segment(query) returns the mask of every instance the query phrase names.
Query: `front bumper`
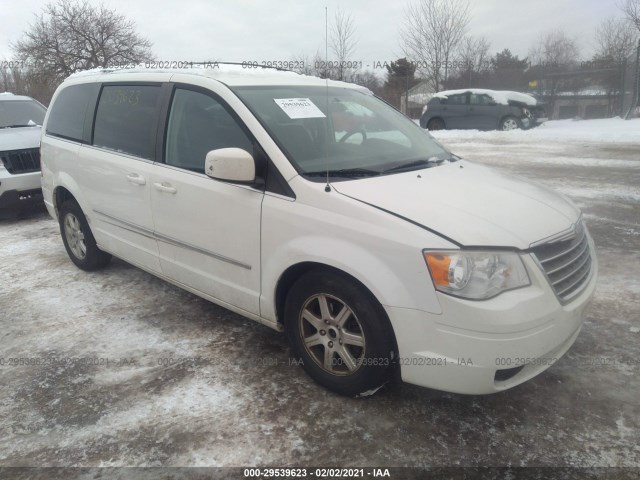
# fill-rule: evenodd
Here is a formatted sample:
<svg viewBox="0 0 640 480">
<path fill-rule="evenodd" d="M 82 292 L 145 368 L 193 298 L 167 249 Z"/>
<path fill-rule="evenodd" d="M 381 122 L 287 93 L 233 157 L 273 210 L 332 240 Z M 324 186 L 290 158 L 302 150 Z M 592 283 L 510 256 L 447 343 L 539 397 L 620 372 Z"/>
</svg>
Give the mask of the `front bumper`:
<svg viewBox="0 0 640 480">
<path fill-rule="evenodd" d="M 560 304 L 542 272 L 528 254 L 523 259 L 531 278 L 532 286 L 507 292 L 487 301 L 469 301 L 438 293 L 442 309 L 439 315 L 417 310 L 385 306 L 395 332 L 399 350 L 399 362 L 403 381 L 430 388 L 464 394 L 486 394 L 502 391 L 520 384 L 546 370 L 568 350 L 576 339 L 582 327 L 584 315 L 595 290 L 598 264 L 594 260 L 592 276 L 587 286 L 575 300 L 565 306 Z"/>
<path fill-rule="evenodd" d="M 0 211 L 20 211 L 27 207 L 43 204 L 43 199 L 42 192 L 39 188 L 34 190 L 21 191 L 13 190 L 5 191 L 0 196 Z"/>
<path fill-rule="evenodd" d="M 4 169 L 0 169 L 0 212 L 17 211 L 24 209 L 22 208 L 42 204 L 43 200 L 42 192 L 40 184 L 40 172 L 35 172 L 23 174 L 10 174 Z"/>
</svg>

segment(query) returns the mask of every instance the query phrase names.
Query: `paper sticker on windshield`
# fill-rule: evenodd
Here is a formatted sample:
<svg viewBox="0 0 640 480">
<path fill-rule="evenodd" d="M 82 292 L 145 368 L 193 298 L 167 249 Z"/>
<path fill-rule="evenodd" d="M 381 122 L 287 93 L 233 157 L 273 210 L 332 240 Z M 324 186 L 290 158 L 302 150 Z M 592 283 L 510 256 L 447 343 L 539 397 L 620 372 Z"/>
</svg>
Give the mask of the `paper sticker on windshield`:
<svg viewBox="0 0 640 480">
<path fill-rule="evenodd" d="M 277 105 L 292 119 L 319 118 L 325 118 L 325 114 L 308 98 L 290 98 L 286 99 L 274 99 Z"/>
</svg>

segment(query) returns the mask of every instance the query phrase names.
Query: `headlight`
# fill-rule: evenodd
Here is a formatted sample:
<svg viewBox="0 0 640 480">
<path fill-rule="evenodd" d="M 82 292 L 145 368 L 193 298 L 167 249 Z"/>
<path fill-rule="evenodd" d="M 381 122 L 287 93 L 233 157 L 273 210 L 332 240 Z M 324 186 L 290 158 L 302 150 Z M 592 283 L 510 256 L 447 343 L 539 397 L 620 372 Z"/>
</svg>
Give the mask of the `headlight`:
<svg viewBox="0 0 640 480">
<path fill-rule="evenodd" d="M 450 251 L 424 251 L 423 254 L 431 274 L 435 288 L 441 292 L 473 300 L 482 300 L 494 297 L 505 291 L 530 285 L 528 274 L 519 255 L 513 252 L 472 251 L 452 250 Z"/>
</svg>

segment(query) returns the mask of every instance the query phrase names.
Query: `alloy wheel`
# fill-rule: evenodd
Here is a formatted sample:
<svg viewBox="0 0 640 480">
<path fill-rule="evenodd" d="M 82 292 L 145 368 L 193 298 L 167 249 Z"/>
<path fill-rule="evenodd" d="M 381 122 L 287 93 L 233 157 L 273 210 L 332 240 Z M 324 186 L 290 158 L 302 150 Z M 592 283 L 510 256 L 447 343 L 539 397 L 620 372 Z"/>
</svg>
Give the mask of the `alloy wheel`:
<svg viewBox="0 0 640 480">
<path fill-rule="evenodd" d="M 518 124 L 516 120 L 512 118 L 507 118 L 503 123 L 503 128 L 501 128 L 505 131 L 518 129 Z"/>
<path fill-rule="evenodd" d="M 300 332 L 306 351 L 321 368 L 332 375 L 344 376 L 353 374 L 361 367 L 365 352 L 365 337 L 363 328 L 352 309 L 345 302 L 334 296 L 326 294 L 317 294 L 307 299 L 302 308 L 299 316 Z"/>
<path fill-rule="evenodd" d="M 80 224 L 76 216 L 71 213 L 67 213 L 64 220 L 64 230 L 66 239 L 69 247 L 73 253 L 78 259 L 82 260 L 86 257 L 87 249 L 85 241 L 85 237 Z"/>
</svg>

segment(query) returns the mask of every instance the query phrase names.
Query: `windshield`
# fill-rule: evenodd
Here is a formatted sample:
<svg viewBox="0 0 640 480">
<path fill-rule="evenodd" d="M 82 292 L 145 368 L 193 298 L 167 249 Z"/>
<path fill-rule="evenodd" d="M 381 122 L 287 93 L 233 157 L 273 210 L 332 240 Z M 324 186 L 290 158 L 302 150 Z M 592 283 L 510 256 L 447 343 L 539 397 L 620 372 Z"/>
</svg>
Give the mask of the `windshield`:
<svg viewBox="0 0 640 480">
<path fill-rule="evenodd" d="M 33 126 L 38 125 L 42 125 L 45 116 L 46 110 L 41 104 L 33 100 L 6 100 L 0 102 L 0 128 Z"/>
<path fill-rule="evenodd" d="M 327 169 L 333 177 L 361 177 L 399 172 L 405 168 L 416 169 L 436 165 L 453 157 L 425 131 L 391 107 L 372 95 L 350 88 L 290 86 L 271 86 L 267 87 L 235 87 L 234 91 L 254 113 L 283 150 L 300 173 L 310 177 L 326 175 Z"/>
</svg>

